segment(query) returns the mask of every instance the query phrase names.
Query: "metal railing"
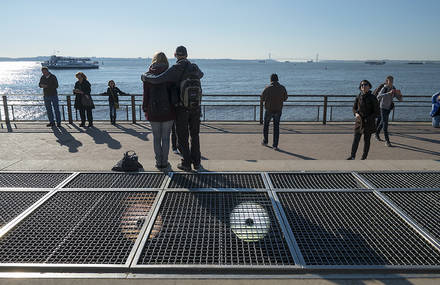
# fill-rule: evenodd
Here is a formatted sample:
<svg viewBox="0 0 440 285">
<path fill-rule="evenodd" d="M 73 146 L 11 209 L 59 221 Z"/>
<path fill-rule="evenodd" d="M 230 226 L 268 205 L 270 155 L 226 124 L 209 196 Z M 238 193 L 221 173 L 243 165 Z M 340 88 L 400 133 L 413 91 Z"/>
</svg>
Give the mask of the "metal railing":
<svg viewBox="0 0 440 285">
<path fill-rule="evenodd" d="M 202 121 L 255 121 L 263 122 L 263 104 L 260 100 L 260 96 L 252 94 L 236 94 L 232 95 L 214 94 L 204 94 L 202 105 Z M 353 95 L 296 95 L 289 95 L 289 99 L 284 104 L 284 109 L 289 108 L 299 108 L 303 113 L 306 110 L 316 111 L 316 115 L 305 121 L 321 121 L 324 125 L 329 121 L 335 121 L 335 110 L 338 108 L 350 108 L 344 113 L 351 114 L 351 109 L 355 96 Z M 0 120 L 9 123 L 12 121 L 33 121 L 34 119 L 21 118 L 23 119 L 16 118 L 15 110 L 19 107 L 44 107 L 43 95 L 28 94 L 30 95 L 2 95 L 2 107 L 0 107 Z M 142 118 L 142 94 L 131 94 L 129 95 L 120 95 L 119 104 L 121 110 L 125 111 L 125 120 L 135 123 L 139 120 L 146 120 Z M 395 110 L 401 108 L 423 108 L 427 109 L 431 107 L 431 95 L 406 95 L 403 102 L 396 103 L 392 113 L 391 121 L 395 121 Z M 246 119 L 217 119 L 211 120 L 207 115 L 211 109 L 216 109 L 221 108 L 225 111 L 238 107 L 242 108 L 246 107 L 251 109 L 251 115 L 246 117 Z M 59 94 L 59 103 L 62 120 L 67 121 L 72 124 L 74 120 L 78 120 L 78 111 L 73 109 L 75 95 Z M 96 95 L 92 95 L 96 107 L 108 107 L 108 96 Z M 283 121 L 299 121 L 284 118 Z M 426 119 L 420 121 L 428 121 L 430 116 L 426 115 Z M 418 121 L 416 120 L 405 120 L 408 121 Z"/>
</svg>

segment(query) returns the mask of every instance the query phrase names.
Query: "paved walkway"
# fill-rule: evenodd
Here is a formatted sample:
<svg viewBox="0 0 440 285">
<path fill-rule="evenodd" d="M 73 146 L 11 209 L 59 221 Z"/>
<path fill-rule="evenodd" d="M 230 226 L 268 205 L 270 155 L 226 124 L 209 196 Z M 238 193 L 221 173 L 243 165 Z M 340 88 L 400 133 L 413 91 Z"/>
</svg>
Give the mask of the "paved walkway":
<svg viewBox="0 0 440 285">
<path fill-rule="evenodd" d="M 281 123 L 280 152 L 261 145 L 262 135 L 262 126 L 257 123 L 231 122 L 202 123 L 201 136 L 202 165 L 208 171 L 255 171 L 292 170 L 440 170 L 440 130 L 432 128 L 429 123 L 394 123 L 390 124 L 391 138 L 394 147 L 386 147 L 383 142 L 376 142 L 373 137 L 368 161 L 346 161 L 352 143 L 352 123 L 333 123 L 325 125 L 318 123 Z M 43 122 L 11 123 L 9 128 L 4 123 L 0 123 L 0 170 L 36 170 L 79 170 L 109 170 L 122 156 L 123 152 L 130 150 L 136 151 L 145 170 L 155 170 L 151 128 L 147 122 L 135 124 L 123 122 L 113 126 L 106 122 L 95 122 L 95 128 L 85 130 L 75 125 L 63 123 L 62 128 L 47 128 Z M 174 170 L 181 157 L 170 152 L 169 158 Z M 363 144 L 361 140 L 358 153 L 360 159 Z"/>
</svg>

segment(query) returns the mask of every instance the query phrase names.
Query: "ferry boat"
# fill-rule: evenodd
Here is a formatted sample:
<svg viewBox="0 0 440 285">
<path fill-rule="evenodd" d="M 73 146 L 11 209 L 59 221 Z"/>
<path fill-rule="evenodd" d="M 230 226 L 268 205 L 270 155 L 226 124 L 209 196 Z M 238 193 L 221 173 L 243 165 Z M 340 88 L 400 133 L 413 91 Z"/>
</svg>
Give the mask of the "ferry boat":
<svg viewBox="0 0 440 285">
<path fill-rule="evenodd" d="M 383 65 L 387 62 L 383 61 L 375 61 L 371 60 L 369 61 L 365 61 L 365 64 L 376 65 Z"/>
<path fill-rule="evenodd" d="M 48 68 L 49 69 L 98 69 L 99 67 L 99 62 L 95 61 L 93 61 L 89 58 L 83 58 L 65 57 L 53 55 L 49 59 L 49 60 L 42 62 L 41 65 Z"/>
</svg>

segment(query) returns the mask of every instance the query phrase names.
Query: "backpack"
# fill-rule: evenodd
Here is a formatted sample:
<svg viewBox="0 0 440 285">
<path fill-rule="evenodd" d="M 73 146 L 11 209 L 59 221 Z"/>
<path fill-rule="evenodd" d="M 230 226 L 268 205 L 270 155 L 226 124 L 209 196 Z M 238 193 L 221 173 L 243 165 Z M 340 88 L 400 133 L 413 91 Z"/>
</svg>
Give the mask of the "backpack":
<svg viewBox="0 0 440 285">
<path fill-rule="evenodd" d="M 164 84 L 160 84 L 158 85 L 151 85 L 150 93 L 149 98 L 149 104 L 151 108 L 151 115 L 154 116 L 160 116 L 169 113 L 171 110 L 171 106 L 170 99 L 168 95 L 168 91 L 166 86 Z"/>
<path fill-rule="evenodd" d="M 180 87 L 180 100 L 184 107 L 188 109 L 196 109 L 201 106 L 202 92 L 201 83 L 199 78 L 195 76 L 190 74 L 185 80 L 181 80 Z M 189 66 L 193 67 L 193 64 L 187 64 L 181 78 L 183 78 Z"/>
<path fill-rule="evenodd" d="M 124 157 L 119 161 L 117 163 L 112 169 L 114 171 L 137 171 L 143 168 L 143 167 L 138 161 L 138 157 L 134 151 L 128 151 L 124 153 Z"/>
</svg>

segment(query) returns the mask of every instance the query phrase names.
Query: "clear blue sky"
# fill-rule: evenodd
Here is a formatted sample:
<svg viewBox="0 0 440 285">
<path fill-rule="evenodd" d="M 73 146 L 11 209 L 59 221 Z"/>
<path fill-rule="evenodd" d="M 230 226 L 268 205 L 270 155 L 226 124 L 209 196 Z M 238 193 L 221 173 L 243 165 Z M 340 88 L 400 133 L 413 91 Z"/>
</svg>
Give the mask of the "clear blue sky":
<svg viewBox="0 0 440 285">
<path fill-rule="evenodd" d="M 8 0 L 1 3 L 0 34 L 0 57 L 18 57 L 48 55 L 59 49 L 61 55 L 113 57 L 151 57 L 155 51 L 163 51 L 171 58 L 176 45 L 186 45 L 191 58 L 222 58 L 245 59 L 267 58 L 269 51 L 273 58 L 314 58 L 318 52 L 321 59 L 440 59 L 440 0 L 371 0 L 367 1 L 349 0 L 265 0 L 194 0 L 182 1 L 159 0 L 155 1 L 143 0 L 70 1 L 58 0 Z"/>
</svg>

